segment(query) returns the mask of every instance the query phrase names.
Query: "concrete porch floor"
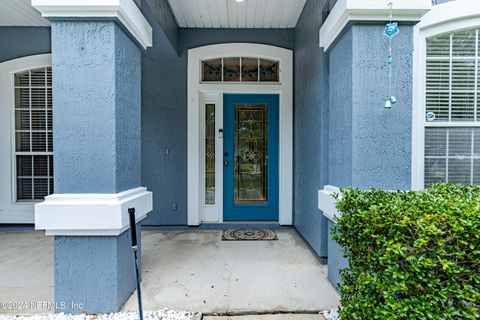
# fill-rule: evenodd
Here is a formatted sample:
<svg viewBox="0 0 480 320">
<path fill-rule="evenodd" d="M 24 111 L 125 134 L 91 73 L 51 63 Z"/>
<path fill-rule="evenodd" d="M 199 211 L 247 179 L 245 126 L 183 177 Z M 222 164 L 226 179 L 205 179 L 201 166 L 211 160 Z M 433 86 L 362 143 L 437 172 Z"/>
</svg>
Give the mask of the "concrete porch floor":
<svg viewBox="0 0 480 320">
<path fill-rule="evenodd" d="M 326 266 L 321 265 L 301 238 L 294 229 L 277 229 L 279 241 L 221 241 L 221 230 L 171 231 L 142 231 L 142 291 L 144 308 L 148 310 L 163 308 L 180 309 L 190 311 L 200 311 L 205 314 L 218 313 L 242 313 L 290 311 L 299 312 L 316 312 L 329 309 L 339 304 L 339 297 L 332 285 L 328 282 Z M 133 294 L 124 307 L 124 311 L 136 311 L 136 298 Z"/>
<path fill-rule="evenodd" d="M 169 231 L 142 231 L 142 291 L 145 311 L 165 308 L 192 311 L 200 311 L 206 314 L 223 313 L 244 314 L 275 312 L 298 312 L 307 311 L 312 313 L 328 309 L 339 304 L 339 297 L 327 279 L 326 268 L 319 263 L 299 235 L 292 229 L 277 230 L 279 241 L 252 241 L 230 242 L 221 241 L 221 230 Z M 53 281 L 53 238 L 44 236 L 44 232 L 24 231 L 0 232 L 0 302 L 52 302 L 54 298 Z M 19 314 L 50 313 L 52 309 L 38 307 L 10 310 L 0 308 L 0 314 Z M 122 311 L 136 311 L 136 298 L 134 293 L 125 305 Z M 288 317 L 278 315 L 268 319 L 317 319 L 316 315 L 294 316 Z"/>
</svg>

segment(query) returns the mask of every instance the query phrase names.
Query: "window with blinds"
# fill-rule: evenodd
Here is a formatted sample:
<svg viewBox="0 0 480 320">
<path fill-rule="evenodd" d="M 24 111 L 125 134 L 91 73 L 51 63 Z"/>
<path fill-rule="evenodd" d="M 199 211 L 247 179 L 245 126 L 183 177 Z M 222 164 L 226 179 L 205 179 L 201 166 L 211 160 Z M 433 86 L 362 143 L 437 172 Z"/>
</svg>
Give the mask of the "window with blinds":
<svg viewBox="0 0 480 320">
<path fill-rule="evenodd" d="M 479 28 L 441 35 L 427 39 L 426 84 L 425 145 L 425 158 L 424 179 L 425 187 L 437 182 L 448 182 L 464 184 L 480 184 L 480 118 L 478 102 L 479 74 Z"/>
<path fill-rule="evenodd" d="M 43 200 L 46 195 L 52 194 L 54 189 L 53 180 L 53 155 L 52 132 L 52 79 L 50 66 L 26 71 L 15 74 L 15 103 L 14 107 L 15 113 L 15 145 L 16 191 L 16 197 L 18 202 Z"/>
</svg>

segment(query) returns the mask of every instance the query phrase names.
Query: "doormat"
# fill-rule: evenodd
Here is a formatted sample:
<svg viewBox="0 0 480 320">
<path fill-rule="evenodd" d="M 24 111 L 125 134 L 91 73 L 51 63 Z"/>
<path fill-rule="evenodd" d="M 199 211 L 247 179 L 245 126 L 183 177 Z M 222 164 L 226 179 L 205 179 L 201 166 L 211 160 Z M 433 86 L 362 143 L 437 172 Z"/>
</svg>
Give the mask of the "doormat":
<svg viewBox="0 0 480 320">
<path fill-rule="evenodd" d="M 222 241 L 254 241 L 265 240 L 267 241 L 278 240 L 277 234 L 274 230 L 270 229 L 227 229 L 223 231 Z"/>
</svg>

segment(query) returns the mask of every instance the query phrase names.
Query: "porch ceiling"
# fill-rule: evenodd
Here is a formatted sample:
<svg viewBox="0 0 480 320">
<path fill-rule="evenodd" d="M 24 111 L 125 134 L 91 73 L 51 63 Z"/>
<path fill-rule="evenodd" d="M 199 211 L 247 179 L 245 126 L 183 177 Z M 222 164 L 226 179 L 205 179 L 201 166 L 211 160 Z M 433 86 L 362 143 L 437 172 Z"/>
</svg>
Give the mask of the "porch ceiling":
<svg viewBox="0 0 480 320">
<path fill-rule="evenodd" d="M 50 26 L 48 20 L 42 18 L 40 13 L 33 8 L 30 4 L 31 0 L 0 0 L 0 26 Z"/>
<path fill-rule="evenodd" d="M 294 28 L 296 25 L 305 4 L 307 0 L 243 0 L 241 3 L 236 0 L 168 0 L 176 19 L 177 23 L 180 27 L 189 28 Z"/>
</svg>

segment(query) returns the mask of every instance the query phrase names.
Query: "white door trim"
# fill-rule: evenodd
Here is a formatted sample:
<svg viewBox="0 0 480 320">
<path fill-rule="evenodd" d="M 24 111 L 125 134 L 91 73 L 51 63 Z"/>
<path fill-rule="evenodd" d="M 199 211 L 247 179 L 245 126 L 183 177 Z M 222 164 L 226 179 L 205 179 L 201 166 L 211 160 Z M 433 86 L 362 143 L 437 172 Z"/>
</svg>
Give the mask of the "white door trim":
<svg viewBox="0 0 480 320">
<path fill-rule="evenodd" d="M 14 186 L 16 185 L 15 181 L 14 145 L 14 139 L 13 135 L 15 122 L 14 105 L 14 73 L 36 68 L 51 66 L 51 54 L 42 54 L 15 59 L 0 63 L 0 178 L 0 218 L 0 223 L 34 224 L 34 202 L 28 202 L 22 203 L 16 202 Z"/>
<path fill-rule="evenodd" d="M 218 136 L 218 129 L 223 127 L 217 127 L 216 154 L 216 205 L 205 210 L 204 199 L 205 190 L 203 177 L 204 123 L 204 102 L 216 103 L 217 125 L 223 125 L 223 94 L 227 93 L 264 94 L 278 94 L 280 99 L 279 150 L 279 224 L 284 225 L 291 225 L 293 221 L 292 207 L 293 197 L 293 54 L 291 50 L 268 45 L 244 43 L 233 43 L 206 46 L 188 50 L 188 106 L 187 110 L 188 142 L 188 191 L 188 225 L 198 225 L 203 222 L 218 223 L 223 223 L 223 156 L 223 141 Z M 280 61 L 280 83 L 201 83 L 201 61 L 209 58 L 229 57 L 258 57 Z"/>
</svg>

